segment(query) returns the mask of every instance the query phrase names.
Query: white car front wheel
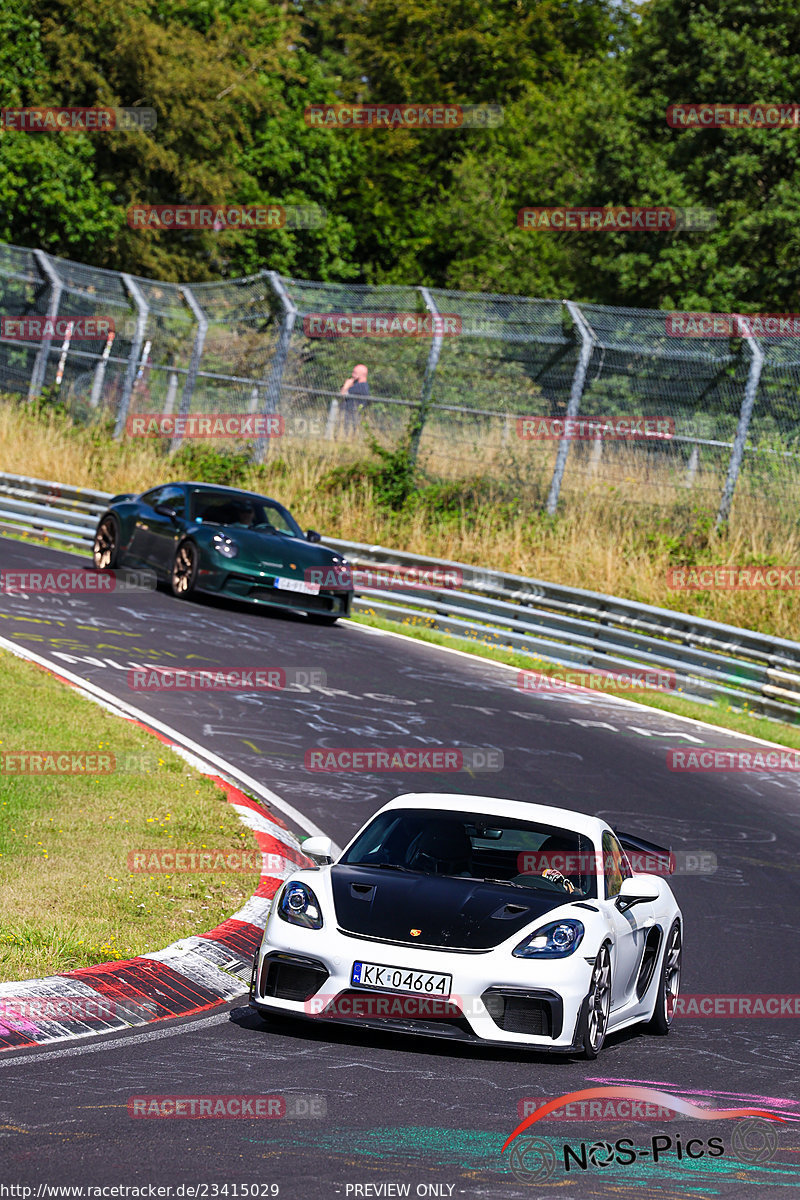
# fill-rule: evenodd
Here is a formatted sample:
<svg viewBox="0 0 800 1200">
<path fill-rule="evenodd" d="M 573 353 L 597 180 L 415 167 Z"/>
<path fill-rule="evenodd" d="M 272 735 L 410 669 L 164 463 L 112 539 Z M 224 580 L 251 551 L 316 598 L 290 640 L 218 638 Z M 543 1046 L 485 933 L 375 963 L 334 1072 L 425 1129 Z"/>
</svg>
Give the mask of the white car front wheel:
<svg viewBox="0 0 800 1200">
<path fill-rule="evenodd" d="M 595 961 L 588 995 L 585 1002 L 582 1034 L 580 1040 L 585 1058 L 596 1059 L 605 1040 L 609 1014 L 611 990 L 611 964 L 608 944 L 604 943 L 600 948 Z"/>
<path fill-rule="evenodd" d="M 666 944 L 655 1007 L 649 1026 L 650 1032 L 663 1036 L 669 1032 L 675 1012 L 680 988 L 682 943 L 680 923 L 676 920 L 672 925 Z"/>
</svg>

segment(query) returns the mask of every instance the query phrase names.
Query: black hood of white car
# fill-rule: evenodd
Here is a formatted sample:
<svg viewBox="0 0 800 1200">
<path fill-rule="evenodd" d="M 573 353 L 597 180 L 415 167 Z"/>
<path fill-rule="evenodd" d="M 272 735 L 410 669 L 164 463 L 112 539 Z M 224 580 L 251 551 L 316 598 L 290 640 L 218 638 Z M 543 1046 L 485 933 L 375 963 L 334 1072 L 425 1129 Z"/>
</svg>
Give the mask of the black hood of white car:
<svg viewBox="0 0 800 1200">
<path fill-rule="evenodd" d="M 333 865 L 330 872 L 337 922 L 342 932 L 417 946 L 478 951 L 492 949 L 549 912 L 569 902 L 569 897 L 460 877 L 425 875 L 364 866 Z"/>
</svg>

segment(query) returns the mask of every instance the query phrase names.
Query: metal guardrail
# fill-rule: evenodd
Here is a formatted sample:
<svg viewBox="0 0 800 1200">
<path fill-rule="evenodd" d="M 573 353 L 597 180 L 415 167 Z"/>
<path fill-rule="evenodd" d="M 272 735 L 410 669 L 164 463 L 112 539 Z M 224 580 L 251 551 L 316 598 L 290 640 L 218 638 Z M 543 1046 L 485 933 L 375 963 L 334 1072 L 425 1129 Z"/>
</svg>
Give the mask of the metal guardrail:
<svg viewBox="0 0 800 1200">
<path fill-rule="evenodd" d="M 516 650 L 531 655 L 534 669 L 537 657 L 562 666 L 622 672 L 645 669 L 673 672 L 678 694 L 705 704 L 724 701 L 732 707 L 793 724 L 800 722 L 800 644 L 677 612 L 585 590 L 382 547 L 326 537 L 326 543 L 343 551 L 356 569 L 377 573 L 376 586 L 357 582 L 354 609 L 409 624 L 422 625 L 469 640 Z M 0 474 L 0 530 L 46 536 L 58 543 L 88 551 L 98 519 L 112 494 L 16 475 Z M 390 567 L 414 569 L 420 586 L 403 586 L 403 580 L 384 578 Z M 437 577 L 438 583 L 425 579 L 426 572 Z"/>
</svg>

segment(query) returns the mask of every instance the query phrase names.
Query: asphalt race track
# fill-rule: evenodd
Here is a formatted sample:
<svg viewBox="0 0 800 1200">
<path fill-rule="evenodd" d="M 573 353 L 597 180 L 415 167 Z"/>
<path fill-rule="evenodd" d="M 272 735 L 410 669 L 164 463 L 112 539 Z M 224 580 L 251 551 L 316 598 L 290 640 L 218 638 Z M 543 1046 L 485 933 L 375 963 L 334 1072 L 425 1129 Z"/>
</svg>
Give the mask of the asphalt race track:
<svg viewBox="0 0 800 1200">
<path fill-rule="evenodd" d="M 553 1148 L 560 1164 L 551 1178 L 516 1177 L 500 1147 L 519 1121 L 518 1103 L 603 1084 L 637 1083 L 723 1107 L 754 1105 L 800 1117 L 800 1018 L 679 1018 L 663 1040 L 633 1030 L 609 1039 L 595 1063 L 306 1024 L 268 1025 L 249 1014 L 245 1000 L 211 1016 L 157 1025 L 136 1033 L 0 1057 L 0 1180 L 10 1183 L 79 1185 L 209 1185 L 197 1195 L 223 1195 L 222 1185 L 278 1185 L 282 1200 L 391 1195 L 543 1197 L 658 1195 L 665 1197 L 784 1196 L 800 1185 L 800 1124 L 776 1124 L 778 1149 L 760 1164 L 736 1156 L 732 1121 L 544 1121 L 531 1131 Z M 436 790 L 517 797 L 580 809 L 679 850 L 713 852 L 718 864 L 715 874 L 675 876 L 671 881 L 685 920 L 684 994 L 799 994 L 800 990 L 800 809 L 796 776 L 785 774 L 677 774 L 666 769 L 666 747 L 746 744 L 733 736 L 604 697 L 581 699 L 519 692 L 513 670 L 351 625 L 322 629 L 297 618 L 211 601 L 183 603 L 158 592 L 116 596 L 0 595 L 0 633 L 166 722 L 266 784 L 342 844 L 380 804 L 403 791 Z M 320 774 L 304 767 L 304 751 L 318 746 L 495 747 L 504 753 L 504 770 L 487 774 Z M 131 692 L 126 669 L 139 664 L 197 668 L 282 666 L 325 670 L 328 686 L 296 686 L 281 692 Z M 131 1120 L 126 1101 L 141 1094 L 314 1096 L 326 1115 L 267 1120 Z M 87 564 L 76 556 L 1 539 L 0 569 Z M 566 1174 L 560 1163 L 562 1145 L 609 1143 L 628 1137 L 639 1151 L 632 1165 L 595 1155 Z M 676 1157 L 678 1137 L 722 1138 L 724 1156 Z M 651 1138 L 663 1134 L 674 1144 L 654 1163 Z"/>
</svg>

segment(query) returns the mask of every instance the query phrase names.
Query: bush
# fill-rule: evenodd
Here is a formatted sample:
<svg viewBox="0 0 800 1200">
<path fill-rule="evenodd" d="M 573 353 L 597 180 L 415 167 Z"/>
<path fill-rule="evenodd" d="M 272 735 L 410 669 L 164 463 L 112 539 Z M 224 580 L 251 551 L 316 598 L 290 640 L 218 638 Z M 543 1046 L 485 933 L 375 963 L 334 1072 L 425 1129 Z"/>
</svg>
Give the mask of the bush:
<svg viewBox="0 0 800 1200">
<path fill-rule="evenodd" d="M 190 442 L 184 442 L 170 460 L 175 478 L 190 479 L 213 484 L 232 486 L 238 486 L 251 465 L 249 452 L 230 449 L 220 450 L 205 444 L 197 444 Z"/>
</svg>

